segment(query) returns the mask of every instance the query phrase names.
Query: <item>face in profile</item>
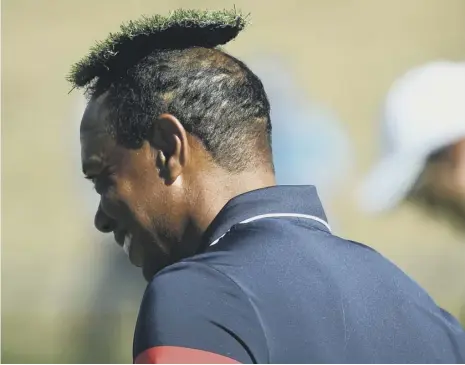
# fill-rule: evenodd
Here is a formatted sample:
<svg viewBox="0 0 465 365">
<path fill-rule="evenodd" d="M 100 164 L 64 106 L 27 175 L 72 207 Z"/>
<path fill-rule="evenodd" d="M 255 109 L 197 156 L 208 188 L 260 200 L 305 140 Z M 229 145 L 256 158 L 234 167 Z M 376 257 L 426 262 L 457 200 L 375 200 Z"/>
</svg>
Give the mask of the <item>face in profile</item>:
<svg viewBox="0 0 465 365">
<path fill-rule="evenodd" d="M 465 229 L 465 142 L 460 142 L 455 145 L 442 150 L 435 154 L 430 158 L 418 183 L 411 195 L 412 200 L 425 204 L 423 205 L 436 215 L 442 215 L 446 219 L 461 229 Z"/>
<path fill-rule="evenodd" d="M 183 190 L 182 185 L 179 181 L 167 183 L 161 172 L 163 166 L 156 163 L 160 160 L 160 151 L 145 141 L 139 149 L 124 148 L 108 132 L 110 114 L 105 102 L 107 95 L 103 94 L 89 102 L 81 123 L 81 147 L 82 169 L 85 176 L 94 185 L 96 193 L 100 196 L 100 201 L 95 217 L 95 226 L 101 232 L 113 234 L 116 242 L 128 253 L 131 263 L 141 268 L 147 281 L 160 269 L 176 260 L 180 254 L 178 243 L 181 239 L 175 235 L 181 230 L 182 221 L 179 212 L 182 208 Z"/>
</svg>

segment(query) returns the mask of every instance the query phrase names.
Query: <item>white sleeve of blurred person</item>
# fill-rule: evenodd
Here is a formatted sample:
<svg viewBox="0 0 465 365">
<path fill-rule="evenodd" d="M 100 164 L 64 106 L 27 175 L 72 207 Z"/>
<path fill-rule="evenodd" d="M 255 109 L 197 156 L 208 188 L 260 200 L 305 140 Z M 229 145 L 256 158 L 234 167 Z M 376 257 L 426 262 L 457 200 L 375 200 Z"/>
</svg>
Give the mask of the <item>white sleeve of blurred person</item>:
<svg viewBox="0 0 465 365">
<path fill-rule="evenodd" d="M 330 201 L 347 177 L 353 166 L 353 152 L 349 137 L 338 119 L 332 111 L 310 101 L 302 87 L 295 82 L 292 74 L 279 55 L 261 55 L 255 59 L 247 60 L 247 64 L 263 83 L 271 104 L 271 117 L 273 130 L 272 137 L 273 152 L 277 183 L 289 185 L 315 185 L 323 204 Z M 337 226 L 329 208 L 325 210 L 333 228 Z"/>
<path fill-rule="evenodd" d="M 465 140 L 465 63 L 457 63 L 442 61 L 427 64 L 411 70 L 397 80 L 392 86 L 385 100 L 381 124 L 381 159 L 361 186 L 358 195 L 360 206 L 365 212 L 378 213 L 392 209 L 407 197 L 422 173 L 430 156 L 436 152 Z"/>
</svg>

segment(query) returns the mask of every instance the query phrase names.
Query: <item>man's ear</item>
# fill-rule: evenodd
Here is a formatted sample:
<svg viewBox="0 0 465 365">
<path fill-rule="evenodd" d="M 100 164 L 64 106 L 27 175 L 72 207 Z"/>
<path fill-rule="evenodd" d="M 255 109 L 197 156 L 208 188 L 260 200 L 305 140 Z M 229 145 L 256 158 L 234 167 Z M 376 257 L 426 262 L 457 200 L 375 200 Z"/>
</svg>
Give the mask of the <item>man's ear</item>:
<svg viewBox="0 0 465 365">
<path fill-rule="evenodd" d="M 189 145 L 186 132 L 184 128 L 177 118 L 170 114 L 163 114 L 158 117 L 153 126 L 152 133 L 151 144 L 157 152 L 156 161 L 157 167 L 160 171 L 161 175 L 167 184 L 173 184 L 182 173 L 189 156 Z"/>
</svg>

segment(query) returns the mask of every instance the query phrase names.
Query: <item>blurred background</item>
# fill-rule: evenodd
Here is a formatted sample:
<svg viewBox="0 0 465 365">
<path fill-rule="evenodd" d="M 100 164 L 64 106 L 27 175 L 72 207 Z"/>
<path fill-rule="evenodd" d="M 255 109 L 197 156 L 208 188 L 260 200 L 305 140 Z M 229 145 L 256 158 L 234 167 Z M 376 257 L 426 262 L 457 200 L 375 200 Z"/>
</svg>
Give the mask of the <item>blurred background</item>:
<svg viewBox="0 0 465 365">
<path fill-rule="evenodd" d="M 403 205 L 390 214 L 374 217 L 361 213 L 354 201 L 354 190 L 374 162 L 379 149 L 377 119 L 382 101 L 392 82 L 410 68 L 435 59 L 465 60 L 465 0 L 254 0 L 172 0 L 163 2 L 151 0 L 3 0 L 1 4 L 2 39 L 2 241 L 1 254 L 2 362 L 132 363 L 132 336 L 139 305 L 145 284 L 138 270 L 130 266 L 124 254 L 112 241 L 94 230 L 93 219 L 98 197 L 80 175 L 79 124 L 86 103 L 78 91 L 71 92 L 65 78 L 72 63 L 78 61 L 95 41 L 105 38 L 109 32 L 118 30 L 119 24 L 144 14 L 165 13 L 178 7 L 218 9 L 236 7 L 252 14 L 252 25 L 225 49 L 247 63 L 262 78 L 273 107 L 274 151 L 279 183 L 315 184 L 319 190 L 336 234 L 372 246 L 393 261 L 429 291 L 438 303 L 465 323 L 465 236 L 450 226 L 431 219 L 413 206 Z"/>
</svg>

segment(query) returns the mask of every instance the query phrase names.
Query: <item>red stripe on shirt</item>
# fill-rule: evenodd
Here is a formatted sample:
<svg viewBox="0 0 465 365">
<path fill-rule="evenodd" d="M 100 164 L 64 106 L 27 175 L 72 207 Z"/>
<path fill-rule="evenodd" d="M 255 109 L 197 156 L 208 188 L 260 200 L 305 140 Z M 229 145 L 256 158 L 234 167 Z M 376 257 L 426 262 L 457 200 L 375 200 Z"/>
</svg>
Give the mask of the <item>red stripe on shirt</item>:
<svg viewBox="0 0 465 365">
<path fill-rule="evenodd" d="M 173 346 L 157 346 L 146 350 L 137 356 L 134 362 L 136 364 L 158 364 L 162 363 L 165 364 L 240 364 L 237 361 L 227 357 L 206 351 L 195 349 Z"/>
</svg>

